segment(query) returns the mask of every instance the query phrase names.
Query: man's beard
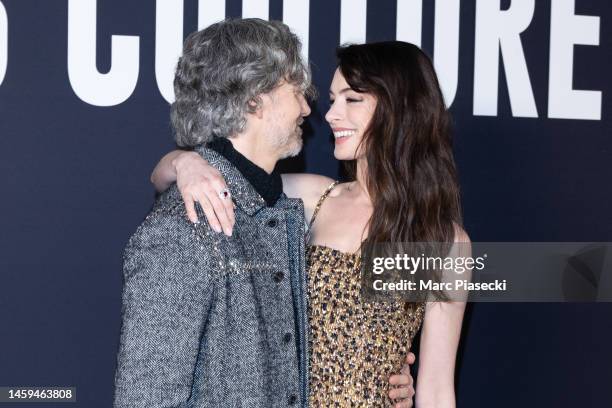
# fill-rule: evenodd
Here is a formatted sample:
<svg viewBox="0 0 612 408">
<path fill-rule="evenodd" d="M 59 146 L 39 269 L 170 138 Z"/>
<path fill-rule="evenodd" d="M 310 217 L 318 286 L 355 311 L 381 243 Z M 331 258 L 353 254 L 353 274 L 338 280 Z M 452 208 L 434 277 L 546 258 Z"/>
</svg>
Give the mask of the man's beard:
<svg viewBox="0 0 612 408">
<path fill-rule="evenodd" d="M 281 151 L 280 158 L 281 159 L 297 156 L 300 152 L 303 146 L 302 130 L 298 125 L 295 130 L 290 134 L 286 135 L 283 140 L 279 140 L 278 146 L 280 151 Z"/>
</svg>

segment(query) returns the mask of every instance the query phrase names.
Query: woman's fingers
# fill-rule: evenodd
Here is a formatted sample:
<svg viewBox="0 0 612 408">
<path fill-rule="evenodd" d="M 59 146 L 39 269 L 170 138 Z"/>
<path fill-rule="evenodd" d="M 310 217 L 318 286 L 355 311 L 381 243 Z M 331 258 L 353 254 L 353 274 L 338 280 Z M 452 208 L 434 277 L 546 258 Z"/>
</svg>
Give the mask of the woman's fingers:
<svg viewBox="0 0 612 408">
<path fill-rule="evenodd" d="M 187 216 L 191 222 L 198 222 L 197 214 L 195 210 L 194 201 L 199 203 L 211 227 L 218 232 L 223 231 L 226 235 L 231 236 L 234 223 L 234 207 L 229 194 L 222 194 L 228 188 L 220 171 L 212 166 L 198 155 L 183 155 L 181 160 L 176 162 L 177 184 L 184 201 Z"/>
<path fill-rule="evenodd" d="M 195 207 L 195 203 L 197 200 L 192 194 L 183 189 L 179 188 L 179 192 L 183 200 L 185 206 L 187 218 L 193 223 L 197 223 L 198 221 L 197 213 Z"/>
<path fill-rule="evenodd" d="M 390 377 L 389 382 L 390 385 L 396 387 L 390 389 L 388 394 L 391 399 L 399 399 L 403 400 L 395 404 L 394 407 L 399 408 L 409 408 L 413 406 L 412 396 L 413 397 L 415 393 L 413 383 L 413 379 L 409 372 L 409 364 L 414 362 L 414 356 L 408 358 L 404 366 L 408 368 L 406 373 L 403 369 L 401 374 L 397 374 Z"/>
<path fill-rule="evenodd" d="M 399 386 L 411 385 L 413 381 L 413 380 L 410 374 L 402 373 L 400 374 L 396 374 L 391 376 L 389 380 L 389 384 Z"/>
<path fill-rule="evenodd" d="M 206 217 L 209 224 L 213 230 L 217 232 L 221 232 L 222 228 L 220 223 L 215 213 L 213 206 L 205 195 L 200 195 L 197 199 Z"/>
<path fill-rule="evenodd" d="M 215 191 L 212 189 L 207 189 L 205 194 L 212 207 L 215 214 L 216 218 L 220 224 L 223 231 L 226 235 L 231 236 L 233 227 L 233 208 L 232 211 L 232 215 L 228 214 L 227 206 L 225 205 L 225 201 L 231 202 L 229 195 L 225 198 L 221 198 L 220 193 Z M 222 189 L 218 191 L 222 191 Z"/>
<path fill-rule="evenodd" d="M 393 407 L 400 408 L 409 408 L 413 407 L 413 397 L 415 393 L 413 386 L 403 386 L 405 387 L 391 389 L 389 392 L 389 397 L 393 400 L 400 400 Z"/>
<path fill-rule="evenodd" d="M 212 179 L 210 184 L 213 188 L 214 192 L 219 199 L 219 201 L 224 208 L 229 224 L 230 229 L 232 229 L 234 225 L 235 221 L 235 216 L 234 212 L 235 206 L 232 199 L 230 192 L 223 176 L 216 168 L 211 176 Z M 227 194 L 223 194 L 224 191 Z"/>
<path fill-rule="evenodd" d="M 187 199 L 187 197 L 183 196 L 183 200 L 185 205 L 187 217 L 193 223 L 197 223 L 198 221 L 197 213 L 195 207 L 195 202 L 196 202 L 190 195 Z"/>
<path fill-rule="evenodd" d="M 394 388 L 389 391 L 389 396 L 391 399 L 395 399 L 412 398 L 414 395 L 414 388 L 411 386 L 405 386 L 398 388 Z"/>
<path fill-rule="evenodd" d="M 409 352 L 406 357 L 405 363 L 409 365 L 413 364 L 416 360 L 416 357 L 414 353 L 410 352 Z"/>
<path fill-rule="evenodd" d="M 230 223 L 232 223 L 231 224 L 232 229 L 235 223 L 235 214 L 234 212 L 235 206 L 228 189 L 228 196 L 221 200 L 224 207 Z"/>
<path fill-rule="evenodd" d="M 394 405 L 395 408 L 411 408 L 413 407 L 413 403 L 412 399 L 406 399 L 406 400 L 399 402 Z"/>
<path fill-rule="evenodd" d="M 233 231 L 233 226 L 235 221 L 234 212 L 234 206 L 229 193 L 225 194 L 221 198 L 221 193 L 228 188 L 220 172 L 212 167 L 207 165 L 205 174 L 194 175 L 184 172 L 183 181 L 178 184 L 179 190 L 184 200 L 187 216 L 190 221 L 195 223 L 198 222 L 197 213 L 195 209 L 195 202 L 199 203 L 211 227 L 217 232 L 223 231 L 226 235 L 231 236 Z"/>
</svg>

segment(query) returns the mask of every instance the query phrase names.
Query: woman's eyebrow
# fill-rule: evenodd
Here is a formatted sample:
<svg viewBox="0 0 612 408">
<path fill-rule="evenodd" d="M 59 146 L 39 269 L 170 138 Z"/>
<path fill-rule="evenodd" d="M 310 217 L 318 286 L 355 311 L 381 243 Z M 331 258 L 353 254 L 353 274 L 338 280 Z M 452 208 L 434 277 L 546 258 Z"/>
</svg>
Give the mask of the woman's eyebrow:
<svg viewBox="0 0 612 408">
<path fill-rule="evenodd" d="M 339 94 L 341 94 L 345 92 L 353 90 L 349 87 L 346 87 L 339 91 Z M 334 95 L 334 93 L 330 88 L 329 93 L 330 95 Z"/>
</svg>

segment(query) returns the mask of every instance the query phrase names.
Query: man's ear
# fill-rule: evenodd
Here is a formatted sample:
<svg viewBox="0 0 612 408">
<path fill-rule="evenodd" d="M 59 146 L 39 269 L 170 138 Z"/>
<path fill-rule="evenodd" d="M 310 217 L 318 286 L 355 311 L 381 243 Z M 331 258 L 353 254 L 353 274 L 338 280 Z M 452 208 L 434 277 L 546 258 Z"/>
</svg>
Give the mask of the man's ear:
<svg viewBox="0 0 612 408">
<path fill-rule="evenodd" d="M 252 99 L 247 102 L 248 106 L 248 112 L 254 115 L 259 119 L 263 119 L 263 102 L 262 97 L 259 97 Z"/>
</svg>

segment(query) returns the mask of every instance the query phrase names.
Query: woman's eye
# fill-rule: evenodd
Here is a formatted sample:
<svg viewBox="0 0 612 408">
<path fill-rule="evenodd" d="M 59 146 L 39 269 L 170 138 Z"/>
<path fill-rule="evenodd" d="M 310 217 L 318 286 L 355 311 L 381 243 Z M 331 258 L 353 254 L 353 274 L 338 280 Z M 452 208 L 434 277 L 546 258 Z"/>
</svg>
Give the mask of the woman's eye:
<svg viewBox="0 0 612 408">
<path fill-rule="evenodd" d="M 345 100 L 349 103 L 361 102 L 363 100 L 359 99 L 352 98 L 348 98 Z"/>
<path fill-rule="evenodd" d="M 334 103 L 336 101 L 334 99 L 330 99 L 329 102 L 330 105 Z"/>
</svg>

